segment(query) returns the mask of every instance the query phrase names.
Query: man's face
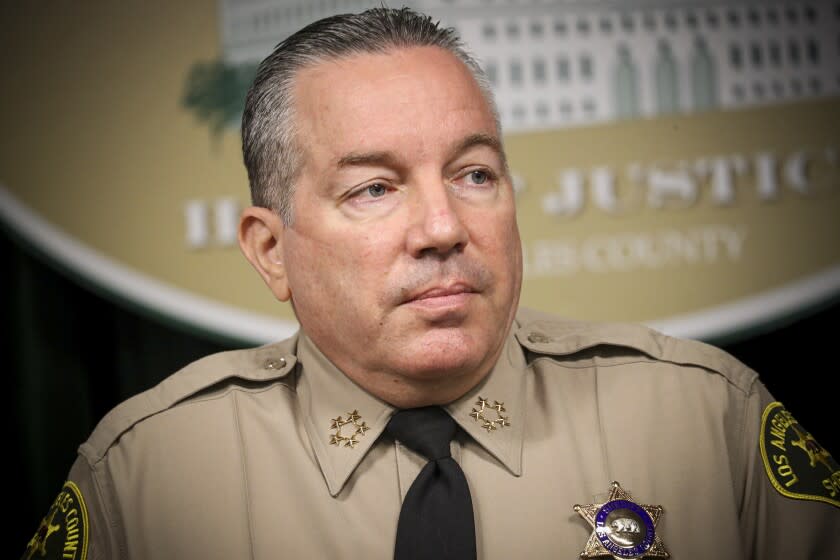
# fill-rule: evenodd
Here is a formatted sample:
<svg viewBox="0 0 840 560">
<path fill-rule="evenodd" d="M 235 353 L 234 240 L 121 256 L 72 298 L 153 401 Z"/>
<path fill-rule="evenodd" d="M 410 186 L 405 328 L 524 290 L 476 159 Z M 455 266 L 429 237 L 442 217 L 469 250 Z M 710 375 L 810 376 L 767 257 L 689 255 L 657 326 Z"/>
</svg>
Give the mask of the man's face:
<svg viewBox="0 0 840 560">
<path fill-rule="evenodd" d="M 282 256 L 294 308 L 304 331 L 333 363 L 358 383 L 386 400 L 401 401 L 400 394 L 412 387 L 441 387 L 460 379 L 475 385 L 496 362 L 517 307 L 521 281 L 521 250 L 512 191 L 492 113 L 466 67 L 452 55 L 435 47 L 416 47 L 383 54 L 363 54 L 315 65 L 300 72 L 295 86 L 297 139 L 304 152 L 303 165 L 293 198 L 294 223 L 282 233 Z M 460 394 L 440 397 L 450 401 Z"/>
</svg>

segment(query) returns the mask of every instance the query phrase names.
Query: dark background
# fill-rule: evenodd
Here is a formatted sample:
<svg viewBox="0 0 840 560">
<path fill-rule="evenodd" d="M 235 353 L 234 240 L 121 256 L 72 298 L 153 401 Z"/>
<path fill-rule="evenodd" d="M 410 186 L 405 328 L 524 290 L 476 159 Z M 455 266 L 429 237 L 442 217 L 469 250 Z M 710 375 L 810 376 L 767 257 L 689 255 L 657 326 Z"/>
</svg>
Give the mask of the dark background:
<svg viewBox="0 0 840 560">
<path fill-rule="evenodd" d="M 14 556 L 22 552 L 61 487 L 80 446 L 103 415 L 117 403 L 153 385 L 191 361 L 209 353 L 245 346 L 165 323 L 141 311 L 128 309 L 52 267 L 44 258 L 0 226 L 0 249 L 7 264 L 0 280 L 2 298 L 2 352 L 8 383 L 8 405 L 11 447 L 6 463 L 12 471 L 5 479 L 12 492 L 7 504 L 12 522 L 6 533 Z M 827 417 L 837 402 L 838 387 L 831 350 L 837 342 L 834 336 L 840 315 L 840 304 L 837 299 L 821 307 L 803 311 L 800 315 L 749 334 L 749 339 L 713 341 L 759 372 L 768 388 L 829 451 L 838 452 L 838 437 Z"/>
</svg>

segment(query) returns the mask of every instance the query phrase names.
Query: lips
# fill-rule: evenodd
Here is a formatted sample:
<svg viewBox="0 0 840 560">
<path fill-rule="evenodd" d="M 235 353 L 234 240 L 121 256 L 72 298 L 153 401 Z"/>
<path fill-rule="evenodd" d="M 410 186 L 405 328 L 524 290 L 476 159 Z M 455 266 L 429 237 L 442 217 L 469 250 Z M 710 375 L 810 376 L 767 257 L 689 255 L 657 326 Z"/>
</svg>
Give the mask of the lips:
<svg viewBox="0 0 840 560">
<path fill-rule="evenodd" d="M 410 303 L 416 301 L 428 300 L 434 298 L 444 298 L 450 296 L 456 296 L 462 294 L 476 292 L 473 288 L 467 284 L 459 282 L 448 286 L 436 286 L 423 289 L 411 295 L 406 299 L 406 303 Z"/>
</svg>

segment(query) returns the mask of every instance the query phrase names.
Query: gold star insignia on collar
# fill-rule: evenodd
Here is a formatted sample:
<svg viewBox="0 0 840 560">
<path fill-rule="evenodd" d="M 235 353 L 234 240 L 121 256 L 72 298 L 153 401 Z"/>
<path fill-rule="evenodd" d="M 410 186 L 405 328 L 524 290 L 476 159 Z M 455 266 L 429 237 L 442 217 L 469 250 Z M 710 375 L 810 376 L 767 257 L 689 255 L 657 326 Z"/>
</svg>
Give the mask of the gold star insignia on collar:
<svg viewBox="0 0 840 560">
<path fill-rule="evenodd" d="M 623 490 L 618 482 L 612 482 L 609 496 L 606 502 L 601 504 L 575 505 L 574 510 L 578 513 L 594 528 L 580 557 L 585 558 L 611 557 L 617 560 L 623 560 L 645 558 L 670 558 L 669 553 L 665 549 L 660 536 L 656 534 L 655 527 L 664 510 L 661 506 L 641 505 L 634 502 L 629 494 Z"/>
<path fill-rule="evenodd" d="M 502 415 L 502 412 L 506 412 L 503 402 L 495 401 L 493 405 L 490 405 L 488 400 L 479 395 L 476 405 L 480 408 L 472 408 L 470 415 L 476 421 L 481 423 L 481 427 L 490 432 L 506 426 L 510 426 L 509 417 Z M 485 416 L 485 411 L 494 411 L 496 417 L 491 419 Z"/>
<path fill-rule="evenodd" d="M 329 443 L 332 445 L 354 448 L 359 442 L 357 438 L 360 436 L 364 436 L 366 431 L 370 429 L 362 419 L 357 410 L 347 413 L 347 420 L 340 416 L 331 420 L 330 429 L 335 430 L 335 433 L 331 434 Z M 354 429 L 353 433 L 349 435 L 342 435 L 342 427 L 351 424 Z"/>
</svg>

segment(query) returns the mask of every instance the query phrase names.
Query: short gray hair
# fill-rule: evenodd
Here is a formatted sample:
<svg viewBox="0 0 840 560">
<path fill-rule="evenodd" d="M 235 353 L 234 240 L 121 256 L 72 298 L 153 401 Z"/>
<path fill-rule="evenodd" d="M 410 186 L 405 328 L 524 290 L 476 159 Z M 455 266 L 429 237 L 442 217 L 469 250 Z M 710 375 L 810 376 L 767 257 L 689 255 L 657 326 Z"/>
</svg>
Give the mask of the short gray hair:
<svg viewBox="0 0 840 560">
<path fill-rule="evenodd" d="M 379 7 L 357 14 L 336 15 L 319 20 L 305 27 L 281 42 L 259 66 L 255 80 L 248 92 L 242 122 L 242 145 L 244 161 L 248 174 L 253 204 L 275 210 L 287 226 L 293 222 L 292 201 L 295 182 L 299 177 L 303 156 L 303 147 L 296 142 L 296 129 L 294 117 L 294 82 L 297 72 L 318 63 L 361 53 L 386 53 L 396 49 L 425 46 L 435 46 L 448 51 L 465 64 L 478 84 L 496 120 L 496 129 L 500 132 L 499 120 L 489 81 L 477 62 L 467 51 L 454 29 L 442 27 L 430 17 L 413 11 L 409 8 L 395 9 Z"/>
</svg>

